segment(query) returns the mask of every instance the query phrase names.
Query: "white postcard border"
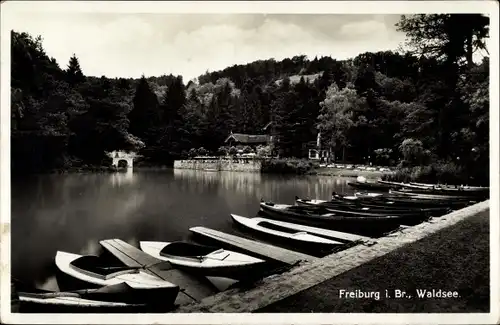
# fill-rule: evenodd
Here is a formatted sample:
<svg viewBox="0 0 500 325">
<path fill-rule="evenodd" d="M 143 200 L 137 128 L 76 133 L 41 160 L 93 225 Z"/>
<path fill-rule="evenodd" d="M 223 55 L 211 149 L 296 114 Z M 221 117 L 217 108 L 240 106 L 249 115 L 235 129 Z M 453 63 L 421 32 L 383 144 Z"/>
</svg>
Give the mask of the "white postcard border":
<svg viewBox="0 0 500 325">
<path fill-rule="evenodd" d="M 477 324 L 498 323 L 500 302 L 499 297 L 499 208 L 498 204 L 499 190 L 499 128 L 498 123 L 499 95 L 498 45 L 499 33 L 499 6 L 497 1 L 243 1 L 181 1 L 177 2 L 145 1 L 52 1 L 8 1 L 1 4 L 1 53 L 0 168 L 0 218 L 1 222 L 0 247 L 1 258 L 0 307 L 2 323 L 31 324 L 45 323 L 62 324 L 148 324 L 152 323 L 171 324 L 320 324 L 324 323 L 355 324 L 401 324 L 437 323 L 444 324 Z M 11 314 L 10 308 L 10 110 L 10 23 L 14 19 L 19 19 L 23 12 L 42 12 L 62 12 L 155 13 L 312 13 L 378 14 L 433 13 L 441 12 L 452 13 L 488 13 L 490 17 L 490 186 L 491 193 L 490 228 L 490 313 L 486 314 L 299 314 L 292 313 L 282 314 L 105 314 Z"/>
</svg>

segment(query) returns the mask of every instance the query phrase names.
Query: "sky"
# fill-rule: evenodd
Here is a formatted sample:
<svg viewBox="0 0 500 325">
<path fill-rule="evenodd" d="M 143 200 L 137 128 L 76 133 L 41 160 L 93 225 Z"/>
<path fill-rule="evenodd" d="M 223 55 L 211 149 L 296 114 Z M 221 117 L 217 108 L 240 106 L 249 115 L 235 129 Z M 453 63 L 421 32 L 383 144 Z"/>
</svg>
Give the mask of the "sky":
<svg viewBox="0 0 500 325">
<path fill-rule="evenodd" d="M 163 13 L 159 10 L 150 10 L 158 7 L 160 2 L 149 4 L 149 13 L 137 13 L 143 6 L 137 3 L 130 11 L 116 11 L 120 7 L 113 2 L 107 4 L 111 11 L 91 11 L 88 3 L 77 10 L 75 4 L 60 8 L 64 2 L 53 2 L 37 6 L 37 2 L 20 1 L 16 5 L 24 5 L 23 10 L 13 12 L 8 16 L 8 26 L 14 30 L 42 36 L 44 48 L 49 56 L 54 57 L 62 68 L 66 68 L 69 58 L 75 53 L 85 75 L 115 77 L 159 76 L 165 74 L 183 75 L 184 80 L 190 80 L 208 71 L 216 71 L 235 64 L 245 64 L 256 60 L 273 58 L 277 60 L 298 55 L 305 55 L 312 59 L 316 56 L 331 56 L 336 59 L 352 58 L 363 52 L 373 52 L 385 50 L 396 50 L 405 40 L 404 33 L 397 31 L 395 24 L 400 19 L 399 10 L 407 10 L 412 2 L 391 2 L 391 7 L 381 12 L 393 9 L 393 14 L 372 13 L 382 11 L 376 0 L 365 3 L 356 10 L 364 10 L 364 14 L 316 14 L 328 11 L 323 3 L 298 7 L 297 2 L 281 3 L 279 8 L 288 9 L 289 14 L 279 14 L 280 11 L 268 11 L 268 14 L 230 13 L 227 3 L 219 4 L 219 8 L 227 10 L 214 10 L 210 14 L 205 10 L 216 7 L 198 3 L 196 7 L 204 7 L 202 13 Z M 314 13 L 301 13 L 308 8 L 314 8 Z M 101 2 L 92 2 L 102 9 Z M 429 4 L 424 8 L 436 6 Z M 423 10 L 422 6 L 415 9 Z"/>
<path fill-rule="evenodd" d="M 54 57 L 64 69 L 73 53 L 77 56 L 84 74 L 96 76 L 123 77 L 158 76 L 164 74 L 182 75 L 185 80 L 189 80 L 207 71 L 214 71 L 236 64 L 244 64 L 260 59 L 274 58 L 278 60 L 296 55 L 319 56 L 331 56 L 338 59 L 350 58 L 367 51 L 395 50 L 405 37 L 394 26 L 400 15 L 308 14 L 191 14 L 67 13 L 33 12 L 24 14 L 13 21 L 12 28 L 17 31 L 25 31 L 34 36 L 41 35 L 43 39 L 43 46 L 49 56 Z"/>
</svg>

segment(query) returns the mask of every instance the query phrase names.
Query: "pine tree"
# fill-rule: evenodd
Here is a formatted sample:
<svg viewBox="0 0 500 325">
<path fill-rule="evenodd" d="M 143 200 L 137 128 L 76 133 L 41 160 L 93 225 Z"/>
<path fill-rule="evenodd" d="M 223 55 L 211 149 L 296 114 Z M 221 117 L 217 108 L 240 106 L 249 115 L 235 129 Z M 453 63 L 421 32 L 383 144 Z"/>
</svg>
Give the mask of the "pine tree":
<svg viewBox="0 0 500 325">
<path fill-rule="evenodd" d="M 147 139 L 147 135 L 148 131 L 155 127 L 159 126 L 160 121 L 159 104 L 158 99 L 143 74 L 138 83 L 133 101 L 133 108 L 129 114 L 130 124 L 130 132 L 134 135 L 146 141 L 151 143 L 154 139 Z"/>
<path fill-rule="evenodd" d="M 190 148 L 186 148 L 189 144 L 186 138 L 186 130 L 184 129 L 183 114 L 185 110 L 186 100 L 185 86 L 184 86 L 181 75 L 172 81 L 168 88 L 164 99 L 161 108 L 163 114 L 162 123 L 165 127 L 165 131 L 160 141 L 162 149 L 167 155 L 162 158 L 168 160 L 180 158 L 182 152 Z"/>
<path fill-rule="evenodd" d="M 72 54 L 74 55 L 70 58 L 68 66 L 66 72 L 67 82 L 71 85 L 76 85 L 85 81 L 85 77 L 82 71 L 80 66 L 79 61 L 75 54 Z"/>
</svg>

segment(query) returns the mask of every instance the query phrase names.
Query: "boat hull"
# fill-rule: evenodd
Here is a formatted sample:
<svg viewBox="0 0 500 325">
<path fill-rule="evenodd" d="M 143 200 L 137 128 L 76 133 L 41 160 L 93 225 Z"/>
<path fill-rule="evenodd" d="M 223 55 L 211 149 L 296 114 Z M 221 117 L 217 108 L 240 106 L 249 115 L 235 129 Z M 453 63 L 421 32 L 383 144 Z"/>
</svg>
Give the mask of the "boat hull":
<svg viewBox="0 0 500 325">
<path fill-rule="evenodd" d="M 436 208 L 461 208 L 466 206 L 471 202 L 468 200 L 450 200 L 434 199 L 416 196 L 417 195 L 402 194 L 394 193 L 397 191 L 391 191 L 389 195 L 387 195 L 376 197 L 357 197 L 354 199 L 344 197 L 337 195 L 332 195 L 332 202 L 341 202 L 351 204 L 358 204 L 356 203 L 367 204 L 384 205 L 386 206 L 429 209 Z"/>
<path fill-rule="evenodd" d="M 334 200 L 330 201 L 318 200 L 311 200 L 296 198 L 296 203 L 301 206 L 324 207 L 332 211 L 335 211 L 341 214 L 345 214 L 368 213 L 384 215 L 403 215 L 406 217 L 426 217 L 444 215 L 452 210 L 448 207 L 438 207 L 424 208 L 414 207 L 394 206 L 372 203 L 368 201 L 357 200 L 347 201 L 338 201 Z"/>
<path fill-rule="evenodd" d="M 489 187 L 481 187 L 443 186 L 430 184 L 410 183 L 397 183 L 379 180 L 378 182 L 382 185 L 387 186 L 393 186 L 393 190 L 394 189 L 404 192 L 408 192 L 416 194 L 443 195 L 449 196 L 464 197 L 482 197 L 486 198 L 489 197 Z"/>
<path fill-rule="evenodd" d="M 452 201 L 459 202 L 477 201 L 481 199 L 479 196 L 455 195 L 450 195 L 443 193 L 420 192 L 416 192 L 412 190 L 391 190 L 390 193 L 401 197 L 405 197 L 409 198 L 427 200 L 436 200 L 452 202 Z"/>
<path fill-rule="evenodd" d="M 142 313 L 155 311 L 154 308 L 145 304 L 138 304 L 116 303 L 101 301 L 96 301 L 78 298 L 56 298 L 48 299 L 32 297 L 28 297 L 20 294 L 18 313 Z"/>
<path fill-rule="evenodd" d="M 260 272 L 267 268 L 266 261 L 233 251 L 224 250 L 219 253 L 209 254 L 201 261 L 197 261 L 192 258 L 181 259 L 175 256 L 168 257 L 161 254 L 162 247 L 170 243 L 164 242 L 140 242 L 140 248 L 145 252 L 156 258 L 169 262 L 177 268 L 193 274 L 209 277 L 221 277 L 231 279 L 239 280 L 247 278 L 250 273 Z"/>
<path fill-rule="evenodd" d="M 23 283 L 17 282 L 12 288 L 16 300 L 11 303 L 17 307 L 16 312 L 26 313 L 45 312 L 91 313 L 116 312 L 165 312 L 170 310 L 175 306 L 159 302 L 151 304 L 145 301 L 139 301 L 135 295 L 136 291 L 132 289 L 129 285 L 122 283 L 115 285 L 101 287 L 94 289 L 88 288 L 72 291 L 49 291 L 25 285 Z"/>
<path fill-rule="evenodd" d="M 304 251 L 320 250 L 322 253 L 339 247 L 344 243 L 331 239 L 333 238 L 324 238 L 307 233 L 306 235 L 302 235 L 303 232 L 272 224 L 267 225 L 268 229 L 258 225 L 262 223 L 266 224 L 265 219 L 259 218 L 253 219 L 261 223 L 254 225 L 251 218 L 247 218 L 231 214 L 232 219 L 238 226 L 264 237 L 277 241 L 293 245 L 295 247 L 301 247 Z"/>
<path fill-rule="evenodd" d="M 92 288 L 96 288 L 124 283 L 130 286 L 131 290 L 123 295 L 122 301 L 126 301 L 132 303 L 154 305 L 173 305 L 179 292 L 179 286 L 160 279 L 153 275 L 147 273 L 143 270 L 135 270 L 130 273 L 126 273 L 107 279 L 95 277 L 90 273 L 82 272 L 75 268 L 71 267 L 71 263 L 82 256 L 81 255 L 62 252 L 57 252 L 55 261 L 58 270 L 56 275 L 59 287 L 65 291 Z"/>
<path fill-rule="evenodd" d="M 419 222 L 413 218 L 404 218 L 400 217 L 388 218 L 366 217 L 345 217 L 339 216 L 331 217 L 319 215 L 307 215 L 290 211 L 283 209 L 275 209 L 261 202 L 260 213 L 266 216 L 280 220 L 315 226 L 317 227 L 354 233 L 371 237 L 378 237 L 391 230 L 395 229 L 401 225 L 411 225 Z"/>
<path fill-rule="evenodd" d="M 373 183 L 353 182 L 346 183 L 350 186 L 354 188 L 368 190 L 387 192 L 391 189 L 397 188 L 396 186 L 378 183 Z"/>
</svg>

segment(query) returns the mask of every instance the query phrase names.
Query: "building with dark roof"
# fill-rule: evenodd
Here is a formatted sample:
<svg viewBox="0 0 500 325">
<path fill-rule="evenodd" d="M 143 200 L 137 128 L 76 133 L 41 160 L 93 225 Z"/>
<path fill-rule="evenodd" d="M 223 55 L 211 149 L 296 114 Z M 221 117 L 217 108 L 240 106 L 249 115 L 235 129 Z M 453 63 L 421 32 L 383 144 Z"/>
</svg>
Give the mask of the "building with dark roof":
<svg viewBox="0 0 500 325">
<path fill-rule="evenodd" d="M 225 144 L 229 146 L 236 146 L 241 145 L 246 146 L 246 145 L 250 146 L 267 145 L 271 143 L 272 139 L 271 135 L 255 135 L 236 133 L 231 133 L 225 141 Z"/>
</svg>

